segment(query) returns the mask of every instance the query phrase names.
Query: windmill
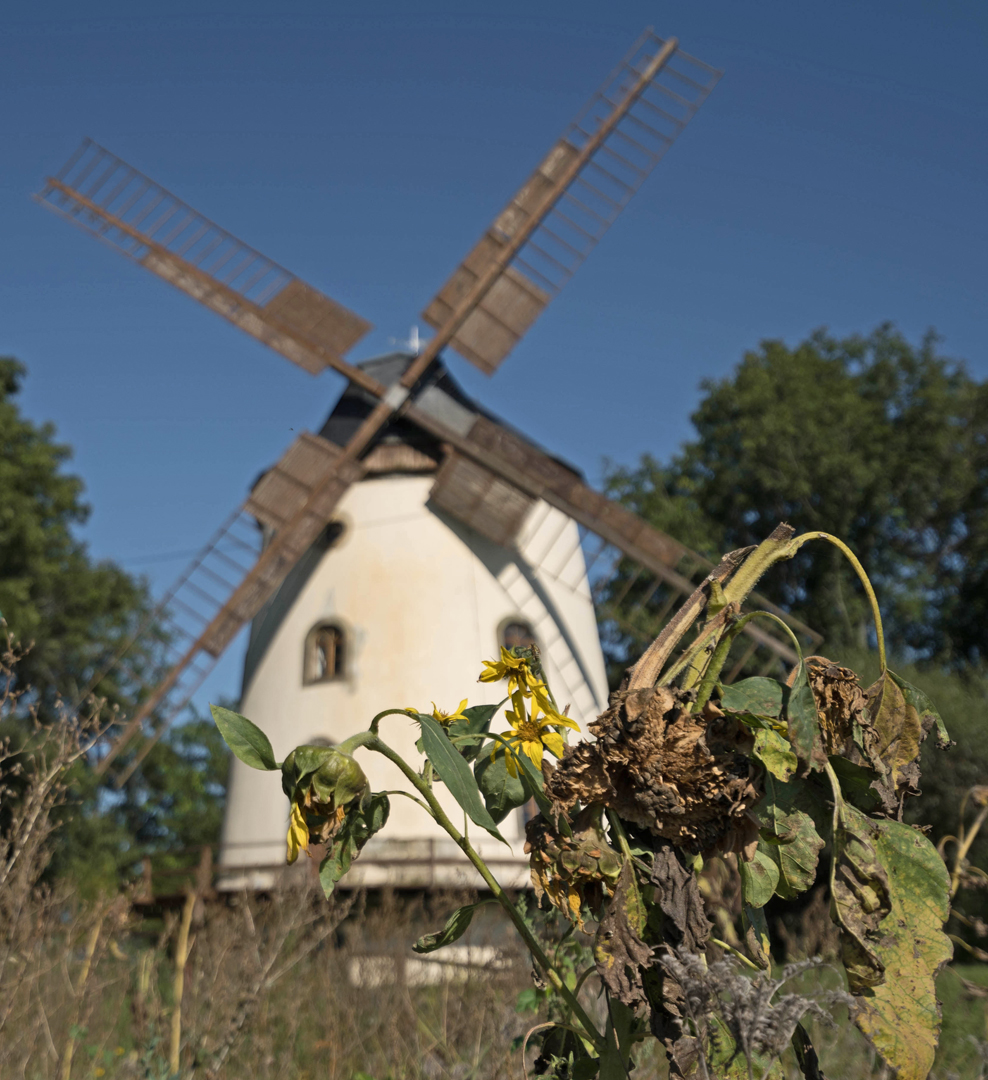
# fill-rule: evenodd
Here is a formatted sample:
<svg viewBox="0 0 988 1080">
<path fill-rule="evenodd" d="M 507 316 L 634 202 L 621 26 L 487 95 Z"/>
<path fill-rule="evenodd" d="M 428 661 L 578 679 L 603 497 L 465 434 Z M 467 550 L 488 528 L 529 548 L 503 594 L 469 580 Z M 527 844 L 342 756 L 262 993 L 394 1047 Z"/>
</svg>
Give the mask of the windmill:
<svg viewBox="0 0 988 1080">
<path fill-rule="evenodd" d="M 435 335 L 414 349 L 356 364 L 343 358 L 371 327 L 367 322 L 208 220 L 109 151 L 88 139 L 36 197 L 45 204 L 315 375 L 329 366 L 350 383 L 319 434 L 302 433 L 215 534 L 160 603 L 154 617 L 165 620 L 170 651 L 165 678 L 150 686 L 97 765 L 124 783 L 190 698 L 240 629 L 251 622 L 242 709 L 271 734 L 278 754 L 321 735 L 338 741 L 389 704 L 424 706 L 428 696 L 448 692 L 451 707 L 498 643 L 537 640 L 550 678 L 582 722 L 603 708 L 607 687 L 592 602 L 607 600 L 603 615 L 621 620 L 621 632 L 644 638 L 710 567 L 701 557 L 586 485 L 577 473 L 465 397 L 440 357 L 448 346 L 490 376 L 585 259 L 712 90 L 720 73 L 647 29 L 429 303 L 422 316 Z M 234 762 L 224 839 L 227 863 L 273 862 L 278 854 L 251 837 L 277 835 L 285 811 L 277 785 Z M 399 841 L 408 862 L 435 865 L 443 860 L 414 826 L 393 821 L 380 843 Z M 761 648 L 768 664 L 796 660 L 786 642 L 750 624 L 738 671 Z M 620 561 L 621 590 L 594 591 Z M 124 667 L 139 630 L 111 661 Z"/>
</svg>

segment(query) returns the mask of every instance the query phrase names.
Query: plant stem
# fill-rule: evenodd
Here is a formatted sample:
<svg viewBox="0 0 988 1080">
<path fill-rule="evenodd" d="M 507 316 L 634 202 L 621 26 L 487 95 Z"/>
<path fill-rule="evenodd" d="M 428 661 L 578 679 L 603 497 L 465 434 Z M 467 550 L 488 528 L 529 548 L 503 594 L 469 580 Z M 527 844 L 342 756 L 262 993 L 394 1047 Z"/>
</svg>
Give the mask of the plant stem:
<svg viewBox="0 0 988 1080">
<path fill-rule="evenodd" d="M 379 713 L 372 719 L 369 730 L 372 733 L 376 735 L 378 733 L 380 721 L 386 716 L 391 715 L 402 715 L 409 718 L 409 711 L 405 709 L 395 709 L 393 708 L 384 710 Z"/>
<path fill-rule="evenodd" d="M 620 819 L 614 810 L 608 808 L 606 812 L 609 822 L 618 840 L 619 845 L 623 853 L 629 861 L 634 862 L 634 857 L 631 851 L 627 837 Z"/>
<path fill-rule="evenodd" d="M 59 1080 L 70 1080 L 72 1064 L 76 1042 L 76 1036 L 73 1032 L 77 1025 L 83 999 L 103 924 L 105 913 L 101 912 L 90 932 L 85 949 L 83 963 L 74 992 L 78 1002 L 74 1008 L 75 1021 L 70 1025 L 70 1032 L 60 1064 Z"/>
<path fill-rule="evenodd" d="M 197 897 L 194 889 L 190 888 L 187 893 L 175 950 L 173 993 L 174 1000 L 171 1021 L 169 1063 L 170 1074 L 177 1075 L 180 1071 L 181 1032 L 182 1028 L 182 1002 L 184 990 L 184 977 L 188 954 L 188 947 L 190 928 Z"/>
<path fill-rule="evenodd" d="M 798 549 L 792 537 L 793 531 L 788 525 L 780 525 L 763 541 L 756 548 L 738 569 L 723 590 L 725 602 L 742 604 L 766 571 L 776 562 L 792 558 Z"/>
<path fill-rule="evenodd" d="M 750 970 L 759 971 L 761 969 L 747 957 L 737 949 L 721 939 L 711 937 L 710 940 L 713 944 L 731 954 Z"/>
<path fill-rule="evenodd" d="M 726 661 L 734 639 L 739 631 L 733 628 L 729 628 L 718 642 L 702 675 L 697 692 L 697 698 L 692 708 L 692 713 L 700 713 L 709 700 L 720 673 Z"/>
<path fill-rule="evenodd" d="M 963 819 L 961 821 L 961 834 L 956 844 L 958 844 L 951 876 L 949 898 L 953 899 L 959 888 L 960 878 L 964 860 L 977 835 L 988 816 L 988 805 L 982 808 L 972 824 L 969 832 L 964 832 Z"/>
<path fill-rule="evenodd" d="M 789 637 L 793 644 L 797 656 L 802 660 L 802 655 L 799 643 L 792 630 L 782 619 L 770 612 L 759 610 L 744 615 L 731 626 L 718 644 L 704 673 L 698 691 L 697 700 L 693 708 L 693 712 L 699 712 L 709 699 L 725 662 L 734 639 L 744 628 L 747 623 L 756 618 L 766 618 L 778 624 Z"/>
<path fill-rule="evenodd" d="M 657 685 L 668 686 L 684 670 L 703 649 L 708 647 L 718 631 L 722 629 L 729 619 L 734 617 L 736 613 L 736 608 L 725 608 L 701 627 L 696 638 L 683 652 L 669 669 L 663 674 Z"/>
<path fill-rule="evenodd" d="M 793 540 L 794 552 L 809 540 L 816 539 L 824 540 L 836 546 L 845 556 L 855 570 L 869 599 L 875 624 L 880 664 L 883 675 L 887 668 L 882 619 L 876 594 L 868 576 L 859 560 L 850 548 L 840 539 L 828 533 L 819 530 L 802 534 Z"/>
<path fill-rule="evenodd" d="M 364 732 L 367 737 L 359 744 L 388 758 L 401 770 L 426 801 L 434 819 L 442 826 L 461 849 L 480 874 L 485 883 L 512 921 L 532 955 L 584 1028 L 587 1036 L 600 1054 L 606 1049 L 606 1041 L 560 976 L 516 907 L 467 838 L 461 834 L 451 822 L 432 791 L 404 759 L 372 732 Z"/>
</svg>

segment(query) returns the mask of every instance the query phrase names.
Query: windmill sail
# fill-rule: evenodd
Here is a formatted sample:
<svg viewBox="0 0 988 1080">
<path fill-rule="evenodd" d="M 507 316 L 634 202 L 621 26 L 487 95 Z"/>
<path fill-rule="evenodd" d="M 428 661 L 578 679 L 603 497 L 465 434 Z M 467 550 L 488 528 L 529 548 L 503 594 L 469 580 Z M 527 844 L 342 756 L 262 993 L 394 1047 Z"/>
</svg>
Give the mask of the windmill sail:
<svg viewBox="0 0 988 1080">
<path fill-rule="evenodd" d="M 450 343 L 460 354 L 490 375 L 577 269 L 685 127 L 720 78 L 720 72 L 679 50 L 675 40 L 664 41 L 647 30 L 593 97 L 427 307 L 422 318 L 439 331 L 455 316 L 460 306 L 496 268 L 501 271 L 455 331 Z"/>
<path fill-rule="evenodd" d="M 131 738 L 150 727 L 150 737 L 127 768 L 135 768 L 244 624 L 255 616 L 307 551 L 324 535 L 340 498 L 364 474 L 383 429 L 398 414 L 434 437 L 444 459 L 432 488 L 431 502 L 503 548 L 517 544 L 535 517 L 550 507 L 580 524 L 582 545 L 597 542 L 610 573 L 596 575 L 597 598 L 608 618 L 629 622 L 625 599 L 641 600 L 629 618 L 642 635 L 656 617 L 655 604 L 670 605 L 692 590 L 705 560 L 585 484 L 578 474 L 476 410 L 441 401 L 427 375 L 448 343 L 478 367 L 491 374 L 587 256 L 714 87 L 720 73 L 647 30 L 432 301 L 424 316 L 438 332 L 387 387 L 342 358 L 370 327 L 361 319 L 209 221 L 120 159 L 88 139 L 38 196 L 44 204 L 116 248 L 314 374 L 331 365 L 376 402 L 342 445 L 303 434 L 163 601 L 159 614 L 188 619 L 171 637 L 165 677 L 149 691 L 100 766 L 102 772 Z M 767 632 L 746 626 L 753 649 L 765 648 L 771 664 L 794 659 L 789 644 Z M 245 528 L 254 530 L 238 562 L 223 548 Z M 803 636 L 815 635 L 786 617 Z"/>
<path fill-rule="evenodd" d="M 317 374 L 328 366 L 342 368 L 342 356 L 368 332 L 370 324 L 202 216 L 158 184 L 88 138 L 55 177 L 48 178 L 38 200 L 160 276 L 311 373 Z"/>
</svg>

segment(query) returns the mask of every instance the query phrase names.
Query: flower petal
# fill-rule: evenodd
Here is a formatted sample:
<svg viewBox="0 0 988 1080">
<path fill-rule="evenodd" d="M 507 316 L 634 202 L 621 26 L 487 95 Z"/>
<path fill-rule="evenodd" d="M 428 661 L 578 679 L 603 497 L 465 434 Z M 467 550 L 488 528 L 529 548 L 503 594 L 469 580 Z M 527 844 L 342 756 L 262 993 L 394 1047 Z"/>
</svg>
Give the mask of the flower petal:
<svg viewBox="0 0 988 1080">
<path fill-rule="evenodd" d="M 304 813 L 298 803 L 293 801 L 291 807 L 289 828 L 287 836 L 287 864 L 292 864 L 297 860 L 300 850 L 307 850 L 309 845 L 309 832 Z"/>
<path fill-rule="evenodd" d="M 535 741 L 525 740 L 522 745 L 523 752 L 527 754 L 534 763 L 537 768 L 541 769 L 543 754 L 543 745 L 542 741 Z"/>
<path fill-rule="evenodd" d="M 555 757 L 560 758 L 563 756 L 565 745 L 563 741 L 562 736 L 555 732 L 549 731 L 542 734 L 542 743 Z"/>
</svg>

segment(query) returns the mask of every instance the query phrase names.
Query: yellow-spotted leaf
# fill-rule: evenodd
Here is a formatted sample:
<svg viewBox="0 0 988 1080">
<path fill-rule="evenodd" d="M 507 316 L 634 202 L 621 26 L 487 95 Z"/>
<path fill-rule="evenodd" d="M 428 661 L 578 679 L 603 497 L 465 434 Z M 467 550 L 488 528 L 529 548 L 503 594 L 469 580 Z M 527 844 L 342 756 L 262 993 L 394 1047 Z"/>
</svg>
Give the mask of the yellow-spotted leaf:
<svg viewBox="0 0 988 1080">
<path fill-rule="evenodd" d="M 855 1022 L 897 1074 L 897 1080 L 926 1080 L 932 1067 L 940 1029 L 940 1009 L 935 996 L 935 976 L 952 954 L 952 944 L 942 930 L 949 913 L 947 870 L 930 841 L 912 827 L 893 821 L 875 821 L 872 836 L 878 859 L 886 872 L 891 909 L 868 942 L 884 967 L 884 980 L 877 985 L 862 988 L 856 995 L 860 1005 Z"/>
</svg>

